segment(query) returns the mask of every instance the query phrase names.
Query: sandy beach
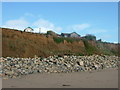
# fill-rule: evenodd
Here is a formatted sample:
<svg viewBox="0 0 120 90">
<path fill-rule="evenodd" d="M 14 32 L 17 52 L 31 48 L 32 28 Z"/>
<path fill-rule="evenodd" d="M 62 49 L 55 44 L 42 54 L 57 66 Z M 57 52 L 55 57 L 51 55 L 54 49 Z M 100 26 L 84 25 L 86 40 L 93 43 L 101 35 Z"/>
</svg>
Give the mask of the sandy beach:
<svg viewBox="0 0 120 90">
<path fill-rule="evenodd" d="M 114 68 L 115 69 L 109 69 L 96 71 L 88 72 L 82 72 L 66 73 L 50 73 L 52 74 L 47 73 L 39 74 L 41 73 L 35 74 L 33 74 L 20 77 L 22 78 L 11 79 L 3 80 L 2 85 L 3 88 L 118 88 L 118 69 Z"/>
</svg>

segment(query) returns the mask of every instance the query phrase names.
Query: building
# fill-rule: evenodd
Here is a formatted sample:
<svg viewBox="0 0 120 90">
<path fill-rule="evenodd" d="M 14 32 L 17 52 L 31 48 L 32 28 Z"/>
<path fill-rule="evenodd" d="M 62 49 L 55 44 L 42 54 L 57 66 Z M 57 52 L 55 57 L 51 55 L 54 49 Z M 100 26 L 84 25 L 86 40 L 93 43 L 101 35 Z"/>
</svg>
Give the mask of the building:
<svg viewBox="0 0 120 90">
<path fill-rule="evenodd" d="M 66 33 L 61 33 L 61 36 L 64 37 L 70 37 L 70 34 Z"/>
<path fill-rule="evenodd" d="M 75 32 L 71 32 L 73 33 L 61 33 L 61 36 L 64 37 L 74 37 L 79 38 L 81 36 Z"/>
<path fill-rule="evenodd" d="M 23 30 L 26 32 L 32 32 L 34 30 L 30 27 L 28 27 Z"/>
<path fill-rule="evenodd" d="M 74 32 L 70 34 L 70 37 L 80 37 L 80 35 L 75 32 Z"/>
</svg>

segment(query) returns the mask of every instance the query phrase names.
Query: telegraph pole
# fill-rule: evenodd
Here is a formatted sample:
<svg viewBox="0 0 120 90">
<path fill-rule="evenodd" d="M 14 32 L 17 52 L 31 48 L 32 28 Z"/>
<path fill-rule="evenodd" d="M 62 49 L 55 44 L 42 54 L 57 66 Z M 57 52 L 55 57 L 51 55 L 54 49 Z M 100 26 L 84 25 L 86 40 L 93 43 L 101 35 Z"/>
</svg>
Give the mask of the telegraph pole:
<svg viewBox="0 0 120 90">
<path fill-rule="evenodd" d="M 41 33 L 41 28 L 39 28 L 39 33 Z"/>
</svg>

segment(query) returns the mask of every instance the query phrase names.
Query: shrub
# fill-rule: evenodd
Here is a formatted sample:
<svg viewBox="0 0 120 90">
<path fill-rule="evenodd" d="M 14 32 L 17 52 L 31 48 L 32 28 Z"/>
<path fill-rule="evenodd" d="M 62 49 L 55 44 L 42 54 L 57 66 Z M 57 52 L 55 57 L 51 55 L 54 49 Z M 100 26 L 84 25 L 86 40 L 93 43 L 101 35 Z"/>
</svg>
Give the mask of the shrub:
<svg viewBox="0 0 120 90">
<path fill-rule="evenodd" d="M 84 55 L 83 53 L 77 53 L 77 55 L 81 56 L 85 56 Z"/>
<path fill-rule="evenodd" d="M 64 41 L 64 39 L 62 38 L 57 37 L 53 37 L 53 39 L 56 43 L 60 43 Z"/>
<path fill-rule="evenodd" d="M 57 35 L 55 32 L 51 31 L 47 31 L 47 35 L 57 36 L 55 35 Z"/>
<path fill-rule="evenodd" d="M 84 38 L 88 40 L 96 40 L 96 36 L 89 34 L 87 34 Z"/>
</svg>

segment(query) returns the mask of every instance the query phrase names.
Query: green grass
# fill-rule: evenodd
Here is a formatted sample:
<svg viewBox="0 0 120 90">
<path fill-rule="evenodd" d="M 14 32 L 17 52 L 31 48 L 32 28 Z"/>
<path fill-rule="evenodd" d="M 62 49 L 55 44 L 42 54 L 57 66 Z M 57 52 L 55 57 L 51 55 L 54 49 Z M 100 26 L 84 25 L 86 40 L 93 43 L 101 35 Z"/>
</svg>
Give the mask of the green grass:
<svg viewBox="0 0 120 90">
<path fill-rule="evenodd" d="M 91 45 L 88 41 L 89 40 L 84 39 L 83 40 L 87 54 L 90 55 L 94 54 L 97 50 L 97 48 Z"/>
</svg>

